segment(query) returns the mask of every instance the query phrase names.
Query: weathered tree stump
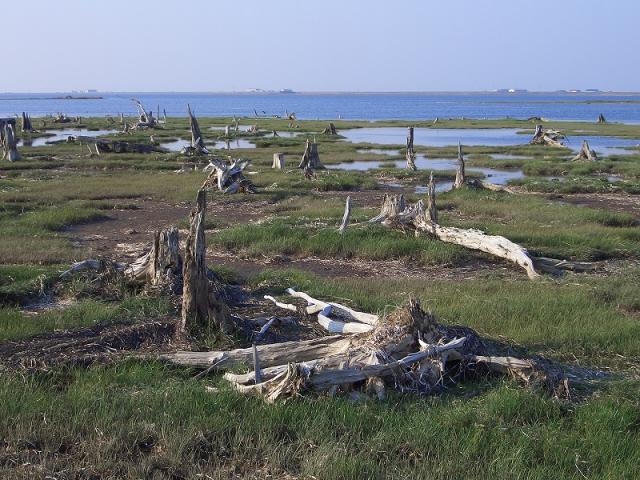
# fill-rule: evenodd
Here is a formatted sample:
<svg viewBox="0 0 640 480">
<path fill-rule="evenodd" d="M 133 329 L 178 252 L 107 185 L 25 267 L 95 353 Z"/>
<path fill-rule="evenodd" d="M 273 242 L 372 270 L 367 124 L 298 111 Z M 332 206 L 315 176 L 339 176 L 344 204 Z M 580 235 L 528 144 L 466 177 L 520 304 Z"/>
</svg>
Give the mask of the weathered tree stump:
<svg viewBox="0 0 640 480">
<path fill-rule="evenodd" d="M 572 161 L 596 161 L 597 157 L 596 152 L 590 149 L 589 145 L 587 140 L 585 139 L 582 143 L 581 149 L 576 156 L 572 158 Z"/>
<path fill-rule="evenodd" d="M 7 160 L 11 162 L 19 160 L 21 158 L 17 149 L 16 126 L 15 118 L 0 118 L 0 145 L 2 146 L 3 154 L 2 159 Z"/>
<path fill-rule="evenodd" d="M 171 292 L 176 294 L 181 293 L 183 269 L 183 263 L 179 248 L 179 235 L 177 227 L 173 226 L 154 233 L 152 248 L 149 252 L 127 266 L 125 270 L 125 276 L 134 281 L 140 282 L 154 286 L 168 286 Z"/>
<path fill-rule="evenodd" d="M 406 163 L 407 169 L 414 171 L 418 170 L 415 164 L 415 157 L 416 157 L 414 149 L 414 127 L 408 127 L 408 133 L 406 143 Z"/>
<path fill-rule="evenodd" d="M 272 168 L 277 169 L 281 169 L 281 170 L 285 168 L 285 155 L 286 154 L 277 152 L 273 154 L 273 159 Z"/>
<path fill-rule="evenodd" d="M 154 128 L 157 126 L 157 122 L 153 115 L 152 110 L 147 111 L 142 104 L 138 99 L 132 99 L 136 104 L 138 111 L 138 121 L 134 127 L 134 128 L 139 129 Z"/>
<path fill-rule="evenodd" d="M 200 155 L 209 153 L 205 146 L 203 137 L 202 136 L 197 119 L 196 119 L 191 110 L 188 103 L 188 114 L 190 123 L 191 137 L 191 147 L 196 154 Z"/>
<path fill-rule="evenodd" d="M 182 311 L 181 317 L 176 328 L 176 334 L 178 338 L 183 338 L 187 333 L 206 329 L 211 325 L 224 333 L 231 333 L 233 329 L 233 324 L 228 314 L 226 306 L 219 296 L 214 285 L 208 278 L 206 264 L 206 244 L 204 231 L 206 208 L 206 190 L 202 189 L 198 191 L 196 206 L 191 213 L 190 229 L 186 240 L 183 273 L 183 288 Z"/>
<path fill-rule="evenodd" d="M 548 129 L 544 130 L 541 124 L 537 124 L 535 130 L 534 135 L 529 144 L 545 145 L 561 147 L 565 147 L 559 140 L 565 138 L 560 132 Z"/>
<path fill-rule="evenodd" d="M 310 178 L 315 175 L 313 170 L 320 169 L 325 169 L 324 165 L 320 161 L 317 145 L 315 138 L 312 144 L 308 138 L 306 142 L 304 151 L 300 162 L 298 168 L 302 169 L 306 177 Z"/>
<path fill-rule="evenodd" d="M 21 118 L 22 120 L 21 127 L 21 131 L 24 132 L 32 132 L 33 128 L 31 118 L 26 112 L 22 112 Z"/>
<path fill-rule="evenodd" d="M 456 177 L 453 186 L 454 189 L 458 189 L 465 185 L 466 181 L 465 174 L 465 164 L 461 144 L 459 141 L 458 150 L 457 166 L 456 173 Z"/>
<path fill-rule="evenodd" d="M 330 135 L 337 135 L 337 131 L 333 122 L 330 122 L 329 127 L 325 128 L 321 133 L 321 134 Z"/>
</svg>

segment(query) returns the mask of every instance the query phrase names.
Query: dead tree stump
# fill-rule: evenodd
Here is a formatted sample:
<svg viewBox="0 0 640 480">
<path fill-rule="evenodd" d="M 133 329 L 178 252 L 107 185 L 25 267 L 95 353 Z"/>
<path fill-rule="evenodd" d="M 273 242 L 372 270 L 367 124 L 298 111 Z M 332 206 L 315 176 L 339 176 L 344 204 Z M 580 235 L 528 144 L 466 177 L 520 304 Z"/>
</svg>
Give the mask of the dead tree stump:
<svg viewBox="0 0 640 480">
<path fill-rule="evenodd" d="M 167 285 L 172 293 L 178 294 L 182 285 L 183 263 L 179 248 L 179 235 L 177 227 L 173 226 L 164 230 L 156 231 L 154 235 L 152 247 L 150 251 L 128 266 L 124 274 L 133 281 L 143 282 L 155 286 L 160 286 Z"/>
<path fill-rule="evenodd" d="M 272 168 L 277 169 L 281 169 L 281 170 L 285 168 L 285 157 L 284 153 L 279 153 L 279 152 L 273 154 L 273 159 Z"/>
<path fill-rule="evenodd" d="M 427 216 L 432 228 L 438 223 L 438 218 L 436 202 L 436 197 L 435 184 L 433 174 L 431 171 L 427 192 L 428 192 L 427 207 Z"/>
<path fill-rule="evenodd" d="M 206 246 L 204 227 L 206 210 L 206 190 L 202 189 L 198 191 L 196 207 L 191 212 L 189 233 L 186 240 L 183 273 L 183 287 L 182 314 L 176 329 L 176 336 L 181 339 L 189 332 L 203 330 L 212 325 L 224 333 L 232 333 L 233 325 L 228 315 L 227 308 L 208 278 L 205 258 Z"/>
<path fill-rule="evenodd" d="M 456 177 L 453 186 L 454 189 L 458 189 L 465 185 L 466 181 L 465 176 L 465 164 L 462 150 L 461 143 L 459 143 L 458 148 L 458 157 L 457 162 Z"/>
<path fill-rule="evenodd" d="M 300 162 L 298 168 L 302 169 L 305 177 L 310 178 L 314 176 L 314 169 L 325 169 L 324 165 L 320 161 L 320 159 L 316 142 L 311 143 L 309 139 L 307 139 L 304 152 Z"/>
<path fill-rule="evenodd" d="M 135 128 L 140 129 L 151 128 L 155 128 L 157 124 L 156 120 L 153 116 L 152 110 L 146 111 L 143 105 L 140 101 L 136 99 L 132 99 L 136 104 L 138 110 L 139 118 Z"/>
<path fill-rule="evenodd" d="M 587 140 L 583 140 L 581 148 L 577 155 L 571 161 L 597 161 L 597 156 L 595 150 L 591 150 Z"/>
<path fill-rule="evenodd" d="M 22 112 L 21 119 L 22 119 L 21 130 L 23 132 L 32 132 L 33 128 L 31 118 L 26 112 Z"/>
<path fill-rule="evenodd" d="M 406 155 L 407 169 L 414 171 L 418 170 L 415 164 L 414 139 L 414 127 L 408 127 L 408 133 L 406 143 Z"/>
<path fill-rule="evenodd" d="M 199 125 L 197 120 L 190 109 L 190 105 L 188 103 L 188 112 L 190 124 L 191 136 L 191 147 L 196 154 L 200 155 L 209 153 L 205 147 L 203 138 L 200 130 Z"/>
<path fill-rule="evenodd" d="M 565 137 L 560 132 L 552 130 L 544 130 L 541 124 L 537 124 L 535 130 L 534 135 L 529 144 L 556 146 L 563 147 L 562 143 L 559 141 Z"/>
<path fill-rule="evenodd" d="M 0 118 L 0 144 L 2 147 L 3 152 L 2 159 L 12 162 L 20 159 L 20 155 L 17 149 L 16 128 L 16 122 L 14 118 Z"/>
</svg>

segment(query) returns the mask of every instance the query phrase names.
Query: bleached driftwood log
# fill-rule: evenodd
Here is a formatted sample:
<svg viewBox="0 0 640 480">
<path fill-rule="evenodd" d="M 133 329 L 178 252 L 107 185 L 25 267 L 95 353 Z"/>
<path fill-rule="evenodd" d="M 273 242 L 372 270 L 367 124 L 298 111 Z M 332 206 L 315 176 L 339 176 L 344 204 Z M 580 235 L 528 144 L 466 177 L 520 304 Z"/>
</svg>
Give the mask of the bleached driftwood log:
<svg viewBox="0 0 640 480">
<path fill-rule="evenodd" d="M 588 141 L 584 139 L 581 146 L 580 150 L 576 156 L 572 158 L 572 161 L 597 161 L 597 156 L 595 151 L 590 149 Z"/>
<path fill-rule="evenodd" d="M 546 129 L 548 130 L 543 129 L 542 125 L 537 124 L 535 130 L 534 135 L 529 144 L 549 145 L 550 146 L 565 147 L 559 140 L 566 138 L 559 132 L 554 130 Z"/>
<path fill-rule="evenodd" d="M 351 339 L 340 335 L 336 335 L 307 340 L 286 342 L 257 346 L 264 377 L 268 378 L 267 368 L 298 361 L 302 362 L 337 355 L 346 354 L 351 344 Z M 194 352 L 190 351 L 181 351 L 159 355 L 159 359 L 180 365 L 201 368 L 208 368 L 214 365 L 216 369 L 223 370 L 240 367 L 251 368 L 253 363 L 253 348 L 247 348 L 224 351 Z"/>
<path fill-rule="evenodd" d="M 17 149 L 16 126 L 15 118 L 0 118 L 0 145 L 2 146 L 3 154 L 2 159 L 7 160 L 11 162 L 19 160 L 21 158 Z"/>
<path fill-rule="evenodd" d="M 281 302 L 271 296 L 265 295 L 264 298 L 272 302 L 279 307 L 291 311 L 298 312 L 302 311 L 308 315 L 312 315 L 317 314 L 318 323 L 330 333 L 359 333 L 370 331 L 377 323 L 379 319 L 377 315 L 370 314 L 356 311 L 346 306 L 336 302 L 324 302 L 314 298 L 303 292 L 296 291 L 292 288 L 287 288 L 287 293 L 294 297 L 301 298 L 307 301 L 307 307 L 299 307 L 295 305 Z M 339 316 L 336 319 L 328 318 L 333 312 Z"/>
<path fill-rule="evenodd" d="M 273 157 L 272 168 L 277 169 L 283 170 L 285 167 L 285 154 L 283 153 L 277 152 L 272 155 L 274 156 Z"/>
<path fill-rule="evenodd" d="M 415 164 L 415 157 L 416 157 L 414 149 L 414 127 L 408 127 L 408 133 L 406 141 L 406 165 L 407 169 L 414 171 L 418 170 Z"/>
<path fill-rule="evenodd" d="M 380 214 L 369 221 L 379 222 L 386 226 L 403 230 L 409 228 L 413 229 L 418 233 L 426 233 L 442 241 L 459 245 L 469 249 L 478 250 L 514 263 L 523 268 L 531 279 L 535 279 L 539 277 L 538 269 L 543 272 L 557 275 L 565 270 L 577 272 L 595 271 L 599 268 L 596 264 L 588 262 L 579 262 L 542 257 L 531 256 L 525 248 L 501 236 L 488 235 L 481 231 L 473 229 L 462 229 L 454 227 L 446 227 L 438 224 L 435 203 L 435 192 L 432 187 L 434 182 L 430 182 L 429 199 L 430 209 L 425 209 L 422 199 L 413 205 L 405 205 L 402 195 L 393 196 L 385 195 Z M 402 209 L 397 207 L 404 204 Z"/>
<path fill-rule="evenodd" d="M 314 298 L 303 292 L 294 290 L 293 288 L 288 288 L 285 292 L 294 297 L 301 298 L 307 301 L 309 306 L 315 306 L 323 309 L 328 306 L 331 306 L 343 311 L 357 321 L 370 325 L 376 325 L 380 319 L 377 315 L 356 311 L 346 306 L 336 302 L 325 302 L 318 299 Z"/>
<path fill-rule="evenodd" d="M 207 327 L 210 323 L 224 333 L 232 333 L 234 326 L 227 311 L 227 307 L 218 294 L 217 290 L 208 277 L 205 258 L 206 246 L 204 229 L 206 209 L 206 190 L 200 189 L 197 196 L 196 208 L 192 209 L 189 233 L 186 240 L 183 270 L 183 292 L 181 317 L 176 327 L 176 336 L 181 339 L 191 330 Z"/>
<path fill-rule="evenodd" d="M 425 210 L 424 203 L 420 200 L 417 204 L 408 206 L 394 215 L 388 216 L 382 222 L 385 226 L 405 228 L 409 227 L 414 229 L 418 232 L 428 233 L 445 242 L 457 244 L 470 249 L 479 250 L 515 263 L 524 268 L 530 278 L 535 278 L 539 276 L 535 270 L 532 259 L 524 248 L 510 241 L 504 237 L 488 235 L 478 230 L 442 226 L 437 224 L 437 219 L 435 203 L 435 191 L 430 191 L 429 202 L 433 204 L 429 211 Z M 381 211 L 387 211 L 389 205 L 400 203 L 400 200 L 391 200 L 386 194 Z M 380 215 L 371 220 L 379 219 Z"/>
</svg>

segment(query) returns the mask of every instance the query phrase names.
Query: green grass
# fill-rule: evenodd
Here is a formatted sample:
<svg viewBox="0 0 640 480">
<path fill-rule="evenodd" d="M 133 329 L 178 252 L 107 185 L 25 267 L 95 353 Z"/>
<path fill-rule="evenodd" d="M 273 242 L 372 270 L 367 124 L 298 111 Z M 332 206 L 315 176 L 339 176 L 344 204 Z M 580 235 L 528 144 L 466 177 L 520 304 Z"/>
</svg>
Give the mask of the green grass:
<svg viewBox="0 0 640 480">
<path fill-rule="evenodd" d="M 440 220 L 443 225 L 478 228 L 490 234 L 502 235 L 524 246 L 532 253 L 536 255 L 579 260 L 598 260 L 608 258 L 621 258 L 634 257 L 640 254 L 639 234 L 636 220 L 630 215 L 573 206 L 530 196 L 517 196 L 494 192 L 476 191 L 467 189 L 453 192 L 440 197 L 439 203 L 445 211 L 441 213 Z M 463 219 L 458 215 L 458 211 L 463 212 Z"/>
<path fill-rule="evenodd" d="M 69 476 L 79 475 L 118 478 L 195 478 L 200 474 L 224 479 L 234 474 L 242 478 L 289 475 L 327 479 L 396 478 L 579 478 L 582 474 L 594 478 L 633 478 L 639 461 L 638 398 L 628 389 L 613 385 L 607 393 L 576 406 L 565 406 L 505 382 L 484 381 L 474 386 L 479 393 L 470 398 L 463 387 L 454 387 L 444 395 L 422 399 L 394 396 L 384 402 L 351 403 L 342 399 L 300 399 L 269 405 L 257 399 L 238 395 L 223 386 L 217 394 L 206 393 L 201 382 L 190 381 L 188 373 L 156 364 L 131 361 L 84 371 L 70 370 L 23 378 L 11 375 L 0 386 L 0 431 L 5 437 L 0 473 L 29 477 L 38 472 Z"/>
<path fill-rule="evenodd" d="M 55 331 L 72 329 L 116 322 L 132 322 L 149 318 L 155 318 L 168 313 L 171 309 L 169 302 L 165 299 L 129 297 L 118 303 L 100 301 L 93 299 L 85 299 L 64 308 L 58 308 L 35 310 L 33 314 L 27 314 L 17 308 L 5 307 L 0 307 L 0 342 L 13 341 L 29 337 L 34 335 L 50 333 Z"/>
</svg>

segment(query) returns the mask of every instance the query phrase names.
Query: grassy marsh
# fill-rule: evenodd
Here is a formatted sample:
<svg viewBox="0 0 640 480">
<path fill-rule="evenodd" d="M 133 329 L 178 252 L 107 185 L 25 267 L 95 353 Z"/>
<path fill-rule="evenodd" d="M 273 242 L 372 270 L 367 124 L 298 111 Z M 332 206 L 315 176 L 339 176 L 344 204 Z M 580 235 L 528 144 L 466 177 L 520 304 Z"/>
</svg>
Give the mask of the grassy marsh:
<svg viewBox="0 0 640 480">
<path fill-rule="evenodd" d="M 137 358 L 84 368 L 68 367 L 37 373 L 3 370 L 0 385 L 0 476 L 8 478 L 206 478 L 285 476 L 312 478 L 633 478 L 640 460 L 638 373 L 640 362 L 640 239 L 637 214 L 563 204 L 540 196 L 463 190 L 438 195 L 441 223 L 507 236 L 536 254 L 579 260 L 609 260 L 614 267 L 598 274 L 574 274 L 532 282 L 518 272 L 503 276 L 496 269 L 457 277 L 348 276 L 327 277 L 300 270 L 257 268 L 238 282 L 257 294 L 280 294 L 290 286 L 370 312 L 385 312 L 414 294 L 446 324 L 465 324 L 503 345 L 507 353 L 539 355 L 561 362 L 589 378 L 575 392 L 574 403 L 563 403 L 510 382 L 486 376 L 467 383 L 449 384 L 440 395 L 422 398 L 392 394 L 386 401 L 354 403 L 345 398 L 300 398 L 272 405 L 233 392 L 214 375 L 203 382 L 219 390 L 212 394 L 191 378 L 195 372 Z M 95 284 L 77 278 L 58 295 L 73 300 L 68 308 L 28 311 L 23 306 L 40 300 L 70 261 L 84 259 L 87 250 L 74 244 L 67 231 L 72 225 L 102 221 L 107 225 L 119 210 L 144 210 L 149 202 L 165 207 L 190 204 L 205 175 L 200 171 L 175 174 L 171 171 L 198 160 L 175 153 L 87 155 L 78 145 L 64 143 L 21 149 L 23 160 L 0 166 L 0 346 L 57 331 L 121 322 L 134 323 L 176 315 L 171 302 L 136 291 L 114 290 L 109 298 L 95 294 Z M 395 259 L 406 265 L 455 269 L 485 259 L 482 254 L 364 224 L 378 210 L 385 180 L 401 183 L 410 200 L 418 199 L 411 186 L 426 183 L 429 172 L 386 168 L 365 172 L 320 171 L 314 181 L 306 181 L 296 169 L 306 138 L 317 137 L 323 164 L 363 160 L 390 161 L 391 156 L 361 151 L 374 144 L 351 144 L 337 137 L 319 135 L 329 122 L 300 121 L 290 128 L 288 119 L 242 118 L 241 125 L 259 125 L 260 135 L 233 132 L 231 137 L 248 139 L 258 147 L 214 153 L 249 158 L 259 194 L 248 196 L 211 194 L 208 242 L 213 247 L 256 260 L 268 255 L 353 259 L 368 263 Z M 527 191 L 569 194 L 573 192 L 640 193 L 640 158 L 637 153 L 609 156 L 593 164 L 567 162 L 570 152 L 529 145 L 506 147 L 464 147 L 470 165 L 523 169 L 528 176 L 518 184 Z M 640 126 L 546 121 L 544 125 L 573 135 L 592 134 L 640 139 Z M 187 119 L 170 118 L 163 129 L 113 137 L 147 143 L 151 132 L 159 143 L 189 137 Z M 533 132 L 534 122 L 511 120 L 438 120 L 436 128 L 516 128 Z M 209 141 L 220 139 L 231 118 L 200 119 L 200 126 Z M 350 227 L 343 237 L 336 233 L 347 193 L 356 198 Z M 456 158 L 456 147 L 418 147 L 418 151 L 434 158 Z M 86 118 L 79 125 L 89 129 L 121 128 L 116 120 Z M 287 171 L 270 170 L 273 152 L 286 154 Z M 371 127 L 372 123 L 335 121 L 337 129 Z M 269 135 L 273 130 L 297 133 L 293 138 Z M 407 127 L 407 122 L 390 121 L 374 125 Z M 517 155 L 523 158 L 492 159 L 491 154 Z M 418 127 L 431 127 L 433 122 L 409 122 Z M 620 175 L 621 181 L 608 181 L 603 175 Z M 562 175 L 563 181 L 542 178 Z"/>
</svg>

